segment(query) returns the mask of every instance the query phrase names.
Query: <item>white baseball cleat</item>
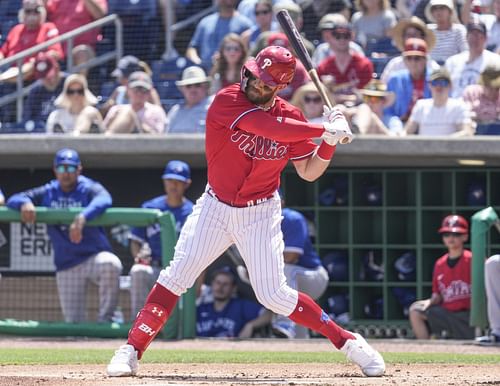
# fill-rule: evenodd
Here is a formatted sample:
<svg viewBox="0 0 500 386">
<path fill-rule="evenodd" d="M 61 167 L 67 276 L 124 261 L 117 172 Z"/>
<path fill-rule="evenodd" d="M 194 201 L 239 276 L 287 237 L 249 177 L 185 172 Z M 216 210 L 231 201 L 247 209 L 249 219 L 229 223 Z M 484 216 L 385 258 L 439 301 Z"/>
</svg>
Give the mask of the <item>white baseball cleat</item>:
<svg viewBox="0 0 500 386">
<path fill-rule="evenodd" d="M 138 362 L 137 353 L 135 349 L 132 345 L 127 344 L 120 346 L 119 350 L 116 350 L 114 355 L 107 367 L 107 372 L 108 376 L 112 377 L 129 376 L 133 376 L 137 373 L 138 367 Z"/>
<path fill-rule="evenodd" d="M 370 377 L 374 377 L 383 375 L 385 371 L 385 364 L 384 360 L 380 354 L 368 344 L 366 340 L 358 333 L 351 333 L 356 339 L 348 339 L 341 350 L 346 355 L 348 359 L 357 364 L 365 375 Z"/>
</svg>

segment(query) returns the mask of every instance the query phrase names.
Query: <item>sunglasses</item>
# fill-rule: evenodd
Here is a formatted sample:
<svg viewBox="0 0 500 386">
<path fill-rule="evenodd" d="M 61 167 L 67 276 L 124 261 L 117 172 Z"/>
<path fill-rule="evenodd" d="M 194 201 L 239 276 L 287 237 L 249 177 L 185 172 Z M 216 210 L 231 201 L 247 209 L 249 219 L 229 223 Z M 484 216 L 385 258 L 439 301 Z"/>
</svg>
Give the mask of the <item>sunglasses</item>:
<svg viewBox="0 0 500 386">
<path fill-rule="evenodd" d="M 187 88 L 189 89 L 190 88 L 199 88 L 203 86 L 203 83 L 198 83 L 194 84 L 191 84 L 183 86 Z"/>
<path fill-rule="evenodd" d="M 316 104 L 321 102 L 321 97 L 319 96 L 312 97 L 306 96 L 304 96 L 304 103 L 314 103 Z"/>
<path fill-rule="evenodd" d="M 342 39 L 346 39 L 347 40 L 351 39 L 351 33 L 343 33 L 335 32 L 337 33 L 333 33 L 333 37 L 338 40 Z"/>
<path fill-rule="evenodd" d="M 443 238 L 444 237 L 460 237 L 461 235 L 460 233 L 446 232 L 445 232 L 441 234 Z"/>
<path fill-rule="evenodd" d="M 431 86 L 436 87 L 449 87 L 450 83 L 449 80 L 445 79 L 435 79 L 430 82 Z"/>
<path fill-rule="evenodd" d="M 60 174 L 65 173 L 75 173 L 77 170 L 77 166 L 71 165 L 59 165 L 55 167 L 56 171 L 56 172 Z"/>
<path fill-rule="evenodd" d="M 84 95 L 84 89 L 82 88 L 78 88 L 80 89 L 67 89 L 67 94 L 70 95 L 78 94 L 79 95 Z"/>
<path fill-rule="evenodd" d="M 224 49 L 226 51 L 231 51 L 240 52 L 241 50 L 242 49 L 238 46 L 225 46 Z"/>
<path fill-rule="evenodd" d="M 133 91 L 139 93 L 145 94 L 149 92 L 149 90 L 143 87 L 139 87 L 141 86 L 132 88 Z"/>
<path fill-rule="evenodd" d="M 384 100 L 386 98 L 379 96 L 369 95 L 365 95 L 364 94 L 363 99 L 366 103 L 378 103 Z"/>
<path fill-rule="evenodd" d="M 406 60 L 411 61 L 420 61 L 425 59 L 425 57 L 421 56 L 405 56 Z"/>
<path fill-rule="evenodd" d="M 262 10 L 260 11 L 255 11 L 255 15 L 257 16 L 262 15 L 266 15 L 271 13 L 271 11 L 269 10 Z"/>
<path fill-rule="evenodd" d="M 40 10 L 37 8 L 33 9 L 24 9 L 24 13 L 27 14 L 40 14 Z"/>
</svg>

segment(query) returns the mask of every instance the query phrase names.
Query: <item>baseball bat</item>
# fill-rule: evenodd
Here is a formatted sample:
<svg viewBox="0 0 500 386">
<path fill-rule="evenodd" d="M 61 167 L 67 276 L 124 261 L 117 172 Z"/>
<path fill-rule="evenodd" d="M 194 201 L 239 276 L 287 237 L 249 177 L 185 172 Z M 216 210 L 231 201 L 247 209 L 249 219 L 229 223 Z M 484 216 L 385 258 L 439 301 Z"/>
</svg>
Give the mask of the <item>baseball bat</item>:
<svg viewBox="0 0 500 386">
<path fill-rule="evenodd" d="M 312 60 L 305 46 L 301 36 L 297 28 L 286 9 L 283 9 L 277 12 L 276 17 L 289 41 L 290 44 L 299 60 L 301 61 L 304 66 L 322 99 L 324 104 L 330 109 L 334 106 L 333 105 L 327 93 L 326 89 L 319 78 L 317 71 L 312 64 Z M 345 144 L 349 142 L 349 137 L 345 137 L 340 140 L 340 143 Z"/>
</svg>

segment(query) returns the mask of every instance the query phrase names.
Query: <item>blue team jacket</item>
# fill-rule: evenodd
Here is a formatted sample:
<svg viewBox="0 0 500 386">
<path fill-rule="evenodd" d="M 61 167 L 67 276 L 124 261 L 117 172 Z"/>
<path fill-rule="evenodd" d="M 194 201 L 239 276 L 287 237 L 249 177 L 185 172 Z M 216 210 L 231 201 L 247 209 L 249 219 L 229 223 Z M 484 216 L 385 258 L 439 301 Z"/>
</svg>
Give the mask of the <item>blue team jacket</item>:
<svg viewBox="0 0 500 386">
<path fill-rule="evenodd" d="M 62 192 L 58 180 L 53 180 L 42 186 L 18 193 L 9 198 L 6 204 L 10 209 L 19 210 L 24 203 L 31 202 L 36 206 L 40 206 L 52 208 L 85 208 L 82 212 L 88 222 L 103 213 L 112 205 L 112 198 L 106 189 L 99 183 L 84 176 L 79 176 L 74 190 L 68 193 Z M 48 233 L 53 244 L 54 256 L 54 262 L 57 271 L 68 269 L 81 263 L 96 253 L 103 251 L 111 251 L 111 247 L 102 227 L 88 226 L 84 227 L 82 241 L 77 244 L 71 242 L 69 238 L 69 225 L 48 225 Z"/>
</svg>

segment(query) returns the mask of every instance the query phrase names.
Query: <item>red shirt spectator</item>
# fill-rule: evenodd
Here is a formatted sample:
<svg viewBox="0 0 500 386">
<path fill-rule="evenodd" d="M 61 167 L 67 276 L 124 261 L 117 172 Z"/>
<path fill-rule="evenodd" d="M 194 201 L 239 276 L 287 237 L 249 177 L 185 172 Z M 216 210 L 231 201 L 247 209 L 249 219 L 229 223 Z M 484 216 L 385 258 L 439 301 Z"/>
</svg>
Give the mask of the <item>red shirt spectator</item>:
<svg viewBox="0 0 500 386">
<path fill-rule="evenodd" d="M 448 257 L 448 253 L 439 258 L 436 262 L 434 267 L 432 292 L 441 295 L 442 299 L 441 306 L 449 311 L 456 312 L 470 309 L 471 290 L 471 265 L 472 255 L 469 250 L 464 250 L 462 255 L 459 259 L 458 263 L 452 268 L 447 263 Z"/>
<path fill-rule="evenodd" d="M 101 18 L 107 14 L 108 10 L 107 0 L 46 0 L 46 7 L 48 15 L 48 19 L 54 23 L 62 34 Z M 73 45 L 86 44 L 95 47 L 99 37 L 100 29 L 93 29 L 76 37 Z"/>
<path fill-rule="evenodd" d="M 23 7 L 20 12 L 20 19 L 22 23 L 18 24 L 12 28 L 9 32 L 6 40 L 0 49 L 0 59 L 9 57 L 13 55 L 29 48 L 58 36 L 59 32 L 57 28 L 53 23 L 45 22 L 46 11 L 41 0 L 23 0 Z M 58 60 L 64 57 L 61 44 L 57 43 L 48 48 L 46 52 L 51 52 Z M 36 53 L 32 56 L 25 58 L 24 62 L 28 62 L 32 58 L 36 57 Z"/>
<path fill-rule="evenodd" d="M 318 74 L 320 77 L 325 76 L 332 76 L 334 84 L 338 84 L 349 83 L 359 89 L 363 88 L 372 78 L 374 69 L 373 70 L 373 65 L 369 59 L 351 51 L 351 59 L 344 70 L 340 70 L 337 65 L 335 56 L 331 56 L 322 61 L 317 68 Z"/>
</svg>

